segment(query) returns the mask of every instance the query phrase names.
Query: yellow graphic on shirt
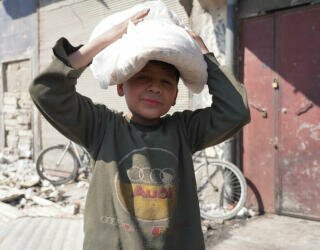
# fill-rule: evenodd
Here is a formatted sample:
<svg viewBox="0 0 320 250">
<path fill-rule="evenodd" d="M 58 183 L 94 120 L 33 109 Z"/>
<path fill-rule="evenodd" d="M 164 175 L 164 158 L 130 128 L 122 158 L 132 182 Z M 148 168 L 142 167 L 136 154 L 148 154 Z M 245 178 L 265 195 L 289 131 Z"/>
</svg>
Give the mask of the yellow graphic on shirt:
<svg viewBox="0 0 320 250">
<path fill-rule="evenodd" d="M 119 201 L 122 207 L 129 213 L 137 218 L 137 219 L 151 221 L 164 220 L 168 219 L 173 213 L 177 205 L 177 161 L 173 154 L 167 152 L 161 149 L 144 148 L 138 151 L 137 150 L 122 160 L 119 165 L 119 172 L 115 178 L 115 185 Z M 162 161 L 159 161 L 159 156 Z"/>
<path fill-rule="evenodd" d="M 171 186 L 159 186 L 140 184 L 126 184 L 119 181 L 117 183 L 117 188 L 120 192 L 119 198 L 121 203 L 125 205 L 126 209 L 132 214 L 136 216 L 137 218 L 147 220 L 158 220 L 165 219 L 171 216 L 173 211 L 176 206 L 176 195 L 177 193 L 175 187 Z"/>
</svg>

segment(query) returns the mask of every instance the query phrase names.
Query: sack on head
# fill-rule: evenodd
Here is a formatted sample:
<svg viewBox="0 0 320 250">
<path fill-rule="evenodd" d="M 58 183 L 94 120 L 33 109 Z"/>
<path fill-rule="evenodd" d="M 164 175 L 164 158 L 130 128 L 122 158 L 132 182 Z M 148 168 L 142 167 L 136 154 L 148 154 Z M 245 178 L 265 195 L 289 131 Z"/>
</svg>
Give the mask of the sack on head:
<svg viewBox="0 0 320 250">
<path fill-rule="evenodd" d="M 155 1 L 149 1 L 135 6 L 131 8 L 114 14 L 102 20 L 95 28 L 90 37 L 90 41 L 94 39 L 114 26 L 124 21 L 143 9 L 150 9 L 149 13 L 144 20 L 136 25 L 130 22 L 127 29 L 127 33 L 115 42 L 98 53 L 94 58 L 90 67 L 94 76 L 99 81 L 101 88 L 106 88 L 110 85 L 122 83 L 126 81 L 141 70 L 149 60 L 159 60 L 174 65 L 179 71 L 184 84 L 194 93 L 199 93 L 202 89 L 207 80 L 207 66 L 200 49 L 198 45 L 187 32 L 186 28 L 176 15 L 165 6 L 160 0 Z"/>
</svg>

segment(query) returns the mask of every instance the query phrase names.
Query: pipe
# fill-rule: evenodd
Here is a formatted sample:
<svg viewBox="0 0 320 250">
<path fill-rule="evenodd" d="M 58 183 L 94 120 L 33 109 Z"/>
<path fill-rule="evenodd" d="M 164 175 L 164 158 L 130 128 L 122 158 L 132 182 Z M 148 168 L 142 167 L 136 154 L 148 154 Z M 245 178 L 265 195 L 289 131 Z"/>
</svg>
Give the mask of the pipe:
<svg viewBox="0 0 320 250">
<path fill-rule="evenodd" d="M 226 29 L 225 40 L 226 38 L 225 47 L 226 48 L 225 55 L 225 62 L 227 67 L 230 68 L 233 73 L 234 73 L 234 41 L 235 13 L 235 9 L 237 2 L 237 0 L 227 0 L 227 18 Z M 223 149 L 224 151 L 224 156 L 225 160 L 232 161 L 230 162 L 237 163 L 239 161 L 235 162 L 237 157 L 236 156 L 236 136 L 237 138 L 236 134 L 235 136 L 226 141 Z"/>
</svg>

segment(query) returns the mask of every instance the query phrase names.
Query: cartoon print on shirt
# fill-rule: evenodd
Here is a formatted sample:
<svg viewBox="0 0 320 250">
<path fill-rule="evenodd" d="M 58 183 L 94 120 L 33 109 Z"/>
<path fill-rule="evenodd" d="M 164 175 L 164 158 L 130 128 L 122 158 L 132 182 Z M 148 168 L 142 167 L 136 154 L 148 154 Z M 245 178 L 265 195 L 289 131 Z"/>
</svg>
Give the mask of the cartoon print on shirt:
<svg viewBox="0 0 320 250">
<path fill-rule="evenodd" d="M 115 187 L 118 199 L 122 208 L 140 221 L 160 222 L 168 220 L 173 213 L 177 205 L 178 182 L 177 173 L 178 162 L 176 156 L 169 151 L 159 148 L 151 148 L 146 147 L 132 151 L 119 161 L 119 171 L 115 177 Z"/>
</svg>

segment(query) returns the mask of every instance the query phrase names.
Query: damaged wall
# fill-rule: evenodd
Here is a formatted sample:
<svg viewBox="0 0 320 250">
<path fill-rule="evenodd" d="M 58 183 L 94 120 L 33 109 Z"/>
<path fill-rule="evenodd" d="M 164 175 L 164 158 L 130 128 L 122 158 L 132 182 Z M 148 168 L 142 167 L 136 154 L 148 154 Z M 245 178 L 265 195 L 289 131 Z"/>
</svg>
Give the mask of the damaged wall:
<svg viewBox="0 0 320 250">
<path fill-rule="evenodd" d="M 191 29 L 200 35 L 203 39 L 209 50 L 214 53 L 219 63 L 224 64 L 225 62 L 225 43 L 226 21 L 226 0 L 193 0 L 192 4 L 192 8 L 190 12 L 190 23 Z M 193 108 L 200 108 L 205 107 L 211 105 L 211 97 L 208 92 L 207 87 L 202 93 L 193 96 Z M 187 6 L 186 1 L 184 4 Z"/>
<path fill-rule="evenodd" d="M 4 1 L 0 3 L 0 28 L 1 32 L 0 37 L 0 70 L 1 68 L 0 79 L 0 151 L 12 160 L 20 158 L 31 158 L 33 154 L 32 109 L 31 101 L 28 92 L 28 87 L 35 71 L 35 62 L 36 26 L 36 1 L 32 0 L 22 1 Z"/>
<path fill-rule="evenodd" d="M 4 69 L 5 89 L 4 93 L 3 104 L 4 122 L 5 142 L 4 155 L 10 155 L 11 161 L 17 160 L 19 158 L 31 158 L 32 154 L 32 150 L 33 136 L 31 124 L 32 104 L 28 91 L 28 85 L 31 81 L 30 60 L 25 60 L 16 62 L 6 63 Z"/>
</svg>

